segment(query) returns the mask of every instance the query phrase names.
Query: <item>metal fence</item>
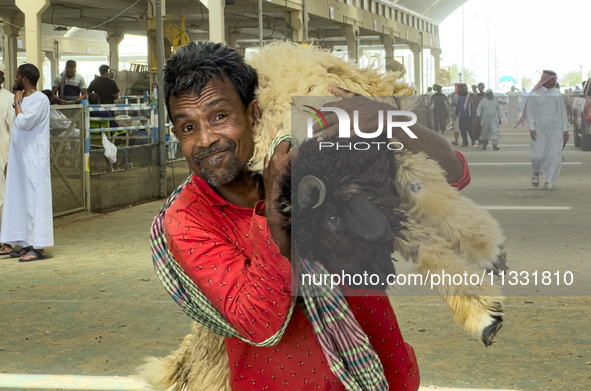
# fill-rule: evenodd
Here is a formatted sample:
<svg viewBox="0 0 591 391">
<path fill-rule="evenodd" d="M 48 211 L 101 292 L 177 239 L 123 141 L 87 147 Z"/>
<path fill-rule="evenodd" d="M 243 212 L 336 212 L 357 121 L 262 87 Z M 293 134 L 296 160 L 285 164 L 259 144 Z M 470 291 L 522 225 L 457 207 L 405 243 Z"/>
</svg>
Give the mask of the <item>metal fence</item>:
<svg viewBox="0 0 591 391">
<path fill-rule="evenodd" d="M 158 164 L 157 145 L 158 139 L 156 111 L 155 107 L 148 103 L 88 105 L 89 114 L 87 122 L 89 133 L 90 175 L 95 175 L 134 169 Z M 109 163 L 105 156 L 105 150 L 103 144 L 103 135 L 117 147 L 117 159 L 115 163 Z"/>
<path fill-rule="evenodd" d="M 93 177 L 100 180 L 97 176 L 159 165 L 159 134 L 157 126 L 157 107 L 147 103 L 141 97 L 127 97 L 126 104 L 100 105 L 67 105 L 51 106 L 51 168 L 54 216 L 58 216 L 86 209 L 90 211 L 90 185 Z M 191 170 L 182 153 L 179 142 L 170 132 L 170 123 L 165 130 L 166 138 L 166 189 L 169 194 L 191 174 Z M 105 156 L 105 150 L 103 144 L 103 135 L 117 147 L 117 159 L 115 163 L 110 163 Z M 145 170 L 138 175 L 147 175 Z M 151 190 L 138 188 L 138 191 Z"/>
<path fill-rule="evenodd" d="M 53 212 L 54 216 L 58 216 L 84 210 L 86 205 L 85 194 L 85 180 L 83 159 L 84 147 L 84 110 L 82 105 L 67 105 L 65 106 L 51 106 L 50 116 L 50 156 Z"/>
</svg>

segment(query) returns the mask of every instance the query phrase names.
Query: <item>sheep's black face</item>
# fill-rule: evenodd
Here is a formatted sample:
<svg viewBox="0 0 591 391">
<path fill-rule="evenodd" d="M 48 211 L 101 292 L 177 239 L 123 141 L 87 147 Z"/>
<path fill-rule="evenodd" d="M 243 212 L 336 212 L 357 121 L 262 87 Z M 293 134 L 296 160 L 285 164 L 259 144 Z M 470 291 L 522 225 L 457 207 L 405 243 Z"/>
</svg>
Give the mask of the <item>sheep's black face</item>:
<svg viewBox="0 0 591 391">
<path fill-rule="evenodd" d="M 394 186 L 395 175 L 394 156 L 392 151 L 386 150 L 351 151 L 347 150 L 319 150 L 316 140 L 310 140 L 301 146 L 291 165 L 291 182 L 287 177 L 283 184 L 282 203 L 286 206 L 285 213 L 291 215 L 291 229 L 292 240 L 299 255 L 324 264 L 331 273 L 367 276 L 361 284 L 347 283 L 351 287 L 364 287 L 381 290 L 386 289 L 386 276 L 395 272 L 391 256 L 393 249 L 393 235 L 399 235 L 405 215 L 396 209 L 400 201 Z M 369 278 L 373 273 L 379 277 L 379 285 L 369 284 Z"/>
</svg>

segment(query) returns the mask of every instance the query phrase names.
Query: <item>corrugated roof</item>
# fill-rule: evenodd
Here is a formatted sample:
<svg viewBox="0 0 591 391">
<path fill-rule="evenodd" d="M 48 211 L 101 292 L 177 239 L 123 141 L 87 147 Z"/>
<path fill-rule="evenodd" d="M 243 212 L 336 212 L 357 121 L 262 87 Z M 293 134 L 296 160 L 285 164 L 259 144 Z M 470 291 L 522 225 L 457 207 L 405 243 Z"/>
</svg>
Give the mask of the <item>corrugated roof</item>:
<svg viewBox="0 0 591 391">
<path fill-rule="evenodd" d="M 434 20 L 439 23 L 441 22 L 457 9 L 469 0 L 400 0 L 394 3 L 396 4 L 409 9 Z"/>
</svg>

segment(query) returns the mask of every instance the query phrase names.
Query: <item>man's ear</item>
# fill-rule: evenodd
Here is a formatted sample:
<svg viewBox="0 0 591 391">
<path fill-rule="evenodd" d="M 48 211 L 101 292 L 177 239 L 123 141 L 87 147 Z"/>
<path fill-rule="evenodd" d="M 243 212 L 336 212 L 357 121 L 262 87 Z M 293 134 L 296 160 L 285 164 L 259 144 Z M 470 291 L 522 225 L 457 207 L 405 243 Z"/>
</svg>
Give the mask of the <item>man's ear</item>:
<svg viewBox="0 0 591 391">
<path fill-rule="evenodd" d="M 248 120 L 251 127 L 252 134 L 256 133 L 257 127 L 258 129 L 259 122 L 262 116 L 262 111 L 259 106 L 258 104 L 258 100 L 256 99 L 249 104 L 247 111 Z"/>
<path fill-rule="evenodd" d="M 173 128 L 172 126 L 171 130 L 177 139 L 180 140 L 179 136 L 178 131 L 174 125 L 173 123 Z"/>
</svg>

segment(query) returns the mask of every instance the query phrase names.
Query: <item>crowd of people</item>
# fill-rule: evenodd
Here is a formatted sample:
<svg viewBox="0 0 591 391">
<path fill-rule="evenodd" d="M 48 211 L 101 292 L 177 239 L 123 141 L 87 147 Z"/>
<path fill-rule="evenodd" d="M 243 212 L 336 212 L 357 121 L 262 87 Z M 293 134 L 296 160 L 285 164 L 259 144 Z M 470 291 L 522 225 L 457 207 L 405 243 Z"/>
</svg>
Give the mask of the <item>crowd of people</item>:
<svg viewBox="0 0 591 391">
<path fill-rule="evenodd" d="M 442 87 L 436 84 L 427 90 L 427 116 L 428 126 L 436 132 L 443 133 L 451 127 L 454 131 L 454 146 L 467 147 L 471 145 L 486 150 L 490 141 L 494 150 L 501 150 L 498 144 L 501 137 L 499 127 L 503 122 L 502 104 L 507 106 L 507 122 L 520 126 L 528 122 L 531 137 L 530 152 L 533 170 L 532 183 L 535 187 L 539 186 L 539 172 L 547 179 L 543 189 L 552 190 L 560 172 L 560 167 L 563 160 L 562 151 L 568 140 L 568 124 L 572 122 L 572 89 L 567 89 L 564 94 L 560 92 L 560 85 L 557 81 L 557 75 L 551 71 L 544 71 L 541 81 L 528 93 L 525 88 L 520 92 L 514 85 L 506 94 L 508 102 L 495 98 L 494 92 L 490 89 L 485 90 L 484 82 L 471 86 L 472 92 L 470 92 L 466 83 L 458 84 L 456 92 L 449 97 L 442 93 Z M 462 145 L 459 144 L 460 133 L 462 138 Z"/>
<path fill-rule="evenodd" d="M 47 258 L 45 248 L 54 246 L 50 156 L 50 125 L 54 111 L 50 110 L 50 104 L 77 104 L 86 99 L 95 104 L 102 103 L 113 103 L 118 97 L 119 90 L 115 82 L 108 77 L 109 65 L 102 65 L 99 69 L 100 75 L 87 88 L 84 78 L 76 72 L 76 61 L 68 60 L 62 74 L 55 77 L 52 84 L 53 90 L 38 91 L 37 87 L 40 77 L 40 70 L 34 64 L 21 64 L 17 70 L 12 92 L 0 87 L 0 169 L 0 216 L 1 220 L 0 237 L 0 256 L 5 255 L 16 258 L 21 262 L 29 262 Z M 0 86 L 4 83 L 5 66 L 0 63 Z"/>
</svg>

